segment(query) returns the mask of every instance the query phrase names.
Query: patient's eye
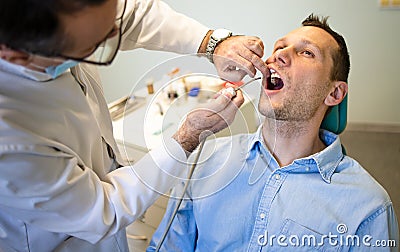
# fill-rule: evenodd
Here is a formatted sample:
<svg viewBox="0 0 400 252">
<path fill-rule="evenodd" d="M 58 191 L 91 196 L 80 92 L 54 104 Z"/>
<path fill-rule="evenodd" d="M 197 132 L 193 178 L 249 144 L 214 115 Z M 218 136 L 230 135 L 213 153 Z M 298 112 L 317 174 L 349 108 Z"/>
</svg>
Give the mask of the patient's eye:
<svg viewBox="0 0 400 252">
<path fill-rule="evenodd" d="M 307 57 L 314 57 L 315 56 L 313 52 L 309 50 L 303 50 L 301 53 L 301 54 L 306 56 Z"/>
<path fill-rule="evenodd" d="M 281 50 L 285 48 L 284 46 L 278 46 L 274 48 L 274 52 L 279 51 L 277 50 Z"/>
</svg>

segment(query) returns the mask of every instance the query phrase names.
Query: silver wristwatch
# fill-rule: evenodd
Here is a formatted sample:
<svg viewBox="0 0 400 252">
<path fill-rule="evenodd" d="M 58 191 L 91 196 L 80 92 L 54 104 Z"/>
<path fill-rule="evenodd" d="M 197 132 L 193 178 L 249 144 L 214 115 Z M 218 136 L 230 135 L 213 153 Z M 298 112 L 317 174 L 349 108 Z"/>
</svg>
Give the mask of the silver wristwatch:
<svg viewBox="0 0 400 252">
<path fill-rule="evenodd" d="M 206 49 L 206 55 L 210 62 L 213 63 L 213 57 L 214 51 L 216 47 L 219 43 L 232 36 L 232 32 L 226 29 L 217 29 L 213 31 L 208 42 Z"/>
</svg>

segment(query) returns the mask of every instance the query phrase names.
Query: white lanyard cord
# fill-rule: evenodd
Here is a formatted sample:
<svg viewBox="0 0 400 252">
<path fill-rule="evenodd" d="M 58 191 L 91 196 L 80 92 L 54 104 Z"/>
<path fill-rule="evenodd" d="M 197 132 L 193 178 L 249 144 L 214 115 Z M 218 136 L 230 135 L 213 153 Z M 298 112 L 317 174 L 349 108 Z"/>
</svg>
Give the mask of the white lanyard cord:
<svg viewBox="0 0 400 252">
<path fill-rule="evenodd" d="M 204 145 L 207 138 L 206 138 L 200 143 L 199 150 L 191 167 L 189 171 L 189 174 L 181 196 L 182 197 L 178 198 L 178 202 L 174 209 L 174 210 L 169 220 L 165 230 L 155 250 L 157 252 L 159 251 L 168 233 L 174 219 L 177 213 L 185 195 L 189 184 L 190 180 L 191 179 L 196 166 L 201 153 Z"/>
</svg>

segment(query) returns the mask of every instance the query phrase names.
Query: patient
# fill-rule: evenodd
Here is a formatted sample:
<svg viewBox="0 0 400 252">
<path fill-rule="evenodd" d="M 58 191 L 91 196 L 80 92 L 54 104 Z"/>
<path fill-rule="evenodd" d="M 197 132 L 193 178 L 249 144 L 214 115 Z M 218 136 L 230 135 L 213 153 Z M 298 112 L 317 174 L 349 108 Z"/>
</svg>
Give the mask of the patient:
<svg viewBox="0 0 400 252">
<path fill-rule="evenodd" d="M 343 154 L 339 136 L 319 128 L 329 107 L 339 104 L 348 92 L 347 82 L 350 65 L 348 51 L 343 37 L 330 29 L 326 19 L 311 15 L 302 22 L 303 26 L 291 32 L 276 42 L 272 55 L 266 61 L 272 75 L 264 78 L 258 109 L 266 118 L 256 133 L 239 135 L 208 141 L 199 164 L 187 191 L 187 197 L 182 204 L 160 251 L 293 251 L 347 251 L 353 249 L 357 251 L 397 251 L 394 246 L 398 246 L 398 226 L 391 200 L 385 190 L 353 159 Z M 164 217 L 147 250 L 152 252 L 157 245 L 178 200 L 171 199 Z M 175 188 L 176 196 L 180 195 L 183 186 Z"/>
</svg>

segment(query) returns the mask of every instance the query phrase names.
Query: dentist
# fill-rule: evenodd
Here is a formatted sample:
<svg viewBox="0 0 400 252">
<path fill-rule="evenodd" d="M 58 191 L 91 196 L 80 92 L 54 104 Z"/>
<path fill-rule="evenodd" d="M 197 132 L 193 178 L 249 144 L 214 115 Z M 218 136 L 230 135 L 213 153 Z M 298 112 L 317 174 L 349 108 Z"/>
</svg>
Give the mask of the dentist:
<svg viewBox="0 0 400 252">
<path fill-rule="evenodd" d="M 205 131 L 219 131 L 232 121 L 238 108 L 244 102 L 240 90 L 233 99 L 231 94 L 221 95 L 205 109 L 191 113 L 172 139 L 167 139 L 165 145 L 153 150 L 146 156 L 132 166 L 128 166 L 122 161 L 112 134 L 112 125 L 96 65 L 110 65 L 118 50 L 129 50 L 137 48 L 170 51 L 180 53 L 205 53 L 215 65 L 220 75 L 233 81 L 241 79 L 247 74 L 254 76 L 257 69 L 265 73 L 267 69 L 261 58 L 263 54 L 263 44 L 257 37 L 233 36 L 231 32 L 224 30 L 210 30 L 194 20 L 173 11 L 165 3 L 155 0 L 1 0 L 0 5 L 0 220 L 0 251 L 128 251 L 125 228 L 146 210 L 162 192 L 166 191 L 179 182 L 181 177 L 185 177 L 186 167 L 181 161 L 198 146 L 200 134 Z"/>
</svg>

